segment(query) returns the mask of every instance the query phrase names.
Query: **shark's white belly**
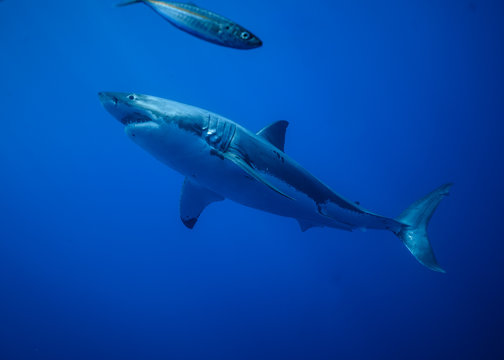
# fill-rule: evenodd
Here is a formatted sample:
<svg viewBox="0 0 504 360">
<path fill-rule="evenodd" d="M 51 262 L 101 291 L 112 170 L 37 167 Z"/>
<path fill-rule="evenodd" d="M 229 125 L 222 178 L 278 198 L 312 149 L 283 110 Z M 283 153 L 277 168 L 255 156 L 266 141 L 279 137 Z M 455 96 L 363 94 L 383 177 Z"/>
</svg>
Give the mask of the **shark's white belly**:
<svg viewBox="0 0 504 360">
<path fill-rule="evenodd" d="M 321 225 L 327 222 L 317 211 L 316 203 L 306 195 L 298 191 L 284 182 L 266 174 L 262 174 L 283 192 L 295 200 L 289 199 L 277 193 L 248 175 L 240 168 L 230 161 L 213 152 L 211 148 L 201 142 L 194 142 L 193 150 L 175 155 L 171 151 L 167 151 L 163 143 L 149 139 L 148 143 L 144 142 L 140 143 L 139 138 L 131 138 L 158 159 L 181 174 L 220 195 L 225 198 L 247 206 L 279 215 L 299 219 L 306 219 Z M 192 139 L 188 137 L 188 142 Z"/>
<path fill-rule="evenodd" d="M 223 197 L 244 205 L 250 207 L 282 216 L 294 218 L 314 226 L 325 226 L 348 230 L 369 228 L 386 229 L 390 226 L 389 219 L 367 212 L 359 213 L 345 209 L 333 203 L 317 204 L 308 194 L 296 189 L 288 183 L 266 173 L 261 173 L 262 177 L 272 184 L 282 192 L 290 197 L 290 199 L 274 191 L 264 184 L 250 177 L 241 169 L 230 161 L 214 156 L 208 156 L 192 162 L 192 171 L 184 174 L 193 180 Z"/>
<path fill-rule="evenodd" d="M 316 204 L 304 194 L 296 190 L 280 180 L 265 174 L 261 174 L 269 181 L 283 192 L 295 200 L 289 199 L 275 192 L 265 185 L 250 177 L 241 169 L 230 161 L 214 156 L 209 156 L 200 163 L 196 163 L 192 172 L 186 175 L 191 177 L 195 181 L 226 198 L 244 205 L 283 216 L 298 218 L 318 218 L 319 215 L 316 210 Z"/>
<path fill-rule="evenodd" d="M 201 151 L 197 156 L 185 158 L 175 169 L 192 180 L 227 199 L 231 200 L 246 206 L 282 216 L 303 220 L 315 226 L 329 226 L 339 228 L 348 228 L 344 226 L 340 226 L 334 220 L 320 214 L 315 201 L 305 194 L 286 183 L 268 174 L 260 174 L 285 194 L 293 199 L 290 199 L 277 193 L 262 183 L 252 178 L 232 162 L 215 155 L 207 155 L 201 156 Z"/>
<path fill-rule="evenodd" d="M 183 151 L 174 150 L 182 147 L 166 147 L 166 134 L 155 137 L 150 134 L 145 137 L 138 133 L 133 137 L 133 130 L 127 131 L 131 139 L 165 164 L 202 186 L 226 198 L 249 207 L 283 216 L 297 219 L 314 226 L 326 226 L 350 230 L 356 228 L 383 228 L 381 224 L 376 225 L 376 218 L 373 214 L 351 212 L 332 203 L 322 204 L 318 203 L 300 189 L 296 189 L 287 182 L 264 172 L 260 172 L 261 176 L 278 189 L 283 195 L 279 194 L 263 183 L 253 178 L 238 166 L 224 157 L 207 144 L 201 141 L 195 141 L 194 136 L 186 132 L 178 133 L 176 141 L 180 144 L 184 144 Z"/>
</svg>

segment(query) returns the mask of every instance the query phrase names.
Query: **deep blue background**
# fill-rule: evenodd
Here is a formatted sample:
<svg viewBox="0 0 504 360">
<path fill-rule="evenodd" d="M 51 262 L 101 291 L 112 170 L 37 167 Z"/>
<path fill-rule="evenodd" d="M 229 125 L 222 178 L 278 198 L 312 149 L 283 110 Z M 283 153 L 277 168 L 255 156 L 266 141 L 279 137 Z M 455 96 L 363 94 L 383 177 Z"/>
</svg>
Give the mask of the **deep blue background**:
<svg viewBox="0 0 504 360">
<path fill-rule="evenodd" d="M 142 4 L 118 9 L 113 1 L 40 1 L 7 0 L 0 2 L 0 359 L 313 359 L 356 358 L 369 359 L 495 359 L 504 357 L 503 262 L 502 210 L 504 169 L 504 5 L 502 1 L 414 1 L 313 0 L 301 3 L 284 0 L 257 2 L 198 0 L 198 4 L 236 20 L 262 38 L 264 47 L 250 51 L 227 49 L 200 40 L 175 29 Z M 432 272 L 418 264 L 395 236 L 386 232 L 349 233 L 328 229 L 314 229 L 302 234 L 294 220 L 277 217 L 226 201 L 209 206 L 192 232 L 179 221 L 178 200 L 183 177 L 157 162 L 126 138 L 120 124 L 104 111 L 95 93 L 102 90 L 147 93 L 195 105 L 220 113 L 255 131 L 278 119 L 290 120 L 285 151 L 338 192 L 383 215 L 396 216 L 414 200 L 447 181 L 456 182 L 451 195 L 441 204 L 429 227 L 433 248 L 447 275 Z"/>
</svg>

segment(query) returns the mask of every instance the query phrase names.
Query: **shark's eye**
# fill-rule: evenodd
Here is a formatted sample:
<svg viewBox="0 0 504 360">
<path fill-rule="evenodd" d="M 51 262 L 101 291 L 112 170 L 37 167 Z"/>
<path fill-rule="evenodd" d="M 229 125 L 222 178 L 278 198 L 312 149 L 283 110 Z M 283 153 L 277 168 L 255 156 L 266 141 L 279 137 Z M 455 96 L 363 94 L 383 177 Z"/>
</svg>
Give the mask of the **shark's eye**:
<svg viewBox="0 0 504 360">
<path fill-rule="evenodd" d="M 130 95 L 127 97 L 131 100 L 134 100 L 135 98 L 135 96 L 134 95 Z"/>
<path fill-rule="evenodd" d="M 249 39 L 250 37 L 250 33 L 249 33 L 245 31 L 241 33 L 240 37 L 245 40 Z"/>
</svg>

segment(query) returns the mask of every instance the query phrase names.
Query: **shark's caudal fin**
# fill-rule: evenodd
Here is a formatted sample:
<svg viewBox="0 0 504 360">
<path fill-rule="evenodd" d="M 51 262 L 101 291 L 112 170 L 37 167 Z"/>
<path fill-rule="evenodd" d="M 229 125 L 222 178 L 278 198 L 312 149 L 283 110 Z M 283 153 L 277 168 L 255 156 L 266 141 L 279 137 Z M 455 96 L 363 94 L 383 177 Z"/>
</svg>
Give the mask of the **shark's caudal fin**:
<svg viewBox="0 0 504 360">
<path fill-rule="evenodd" d="M 442 199 L 449 194 L 452 183 L 443 185 L 419 200 L 415 202 L 402 213 L 396 220 L 404 225 L 397 235 L 417 260 L 422 264 L 432 270 L 440 272 L 445 272 L 438 264 L 435 257 L 427 235 L 427 228 L 430 220 L 434 212 Z"/>
<path fill-rule="evenodd" d="M 141 0 L 128 0 L 130 1 L 125 1 L 118 4 L 116 5 L 119 7 L 131 5 L 137 3 L 142 3 L 145 1 Z"/>
</svg>

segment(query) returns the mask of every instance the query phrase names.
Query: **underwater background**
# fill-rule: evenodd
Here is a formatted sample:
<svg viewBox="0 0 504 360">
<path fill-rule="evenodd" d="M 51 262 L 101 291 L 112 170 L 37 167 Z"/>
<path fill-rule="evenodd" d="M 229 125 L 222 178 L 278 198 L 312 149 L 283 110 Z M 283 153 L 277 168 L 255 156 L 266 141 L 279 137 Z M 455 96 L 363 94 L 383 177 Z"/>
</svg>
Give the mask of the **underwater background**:
<svg viewBox="0 0 504 360">
<path fill-rule="evenodd" d="M 254 32 L 265 44 L 259 49 L 244 51 L 216 46 L 181 32 L 142 4 L 118 9 L 114 0 L 58 1 L 3 0 L 0 9 L 0 359 L 504 359 L 504 239 L 502 234 L 504 162 L 504 2 L 487 0 L 447 1 L 351 0 L 296 2 L 283 0 L 250 2 L 199 0 L 197 4 L 232 19 Z M 451 196 L 444 200 L 433 217 L 428 231 L 436 255 L 446 274 L 435 273 L 420 265 L 392 233 L 375 231 L 352 233 L 317 227 L 302 234 L 296 221 L 253 210 L 228 201 L 210 205 L 192 231 L 183 226 L 177 209 L 183 177 L 160 163 L 126 138 L 122 125 L 105 111 L 96 96 L 99 91 L 137 92 L 163 97 L 211 110 L 256 131 L 275 120 L 289 120 L 285 151 L 338 193 L 381 215 L 397 216 L 414 201 L 445 182 L 454 181 Z"/>
</svg>

